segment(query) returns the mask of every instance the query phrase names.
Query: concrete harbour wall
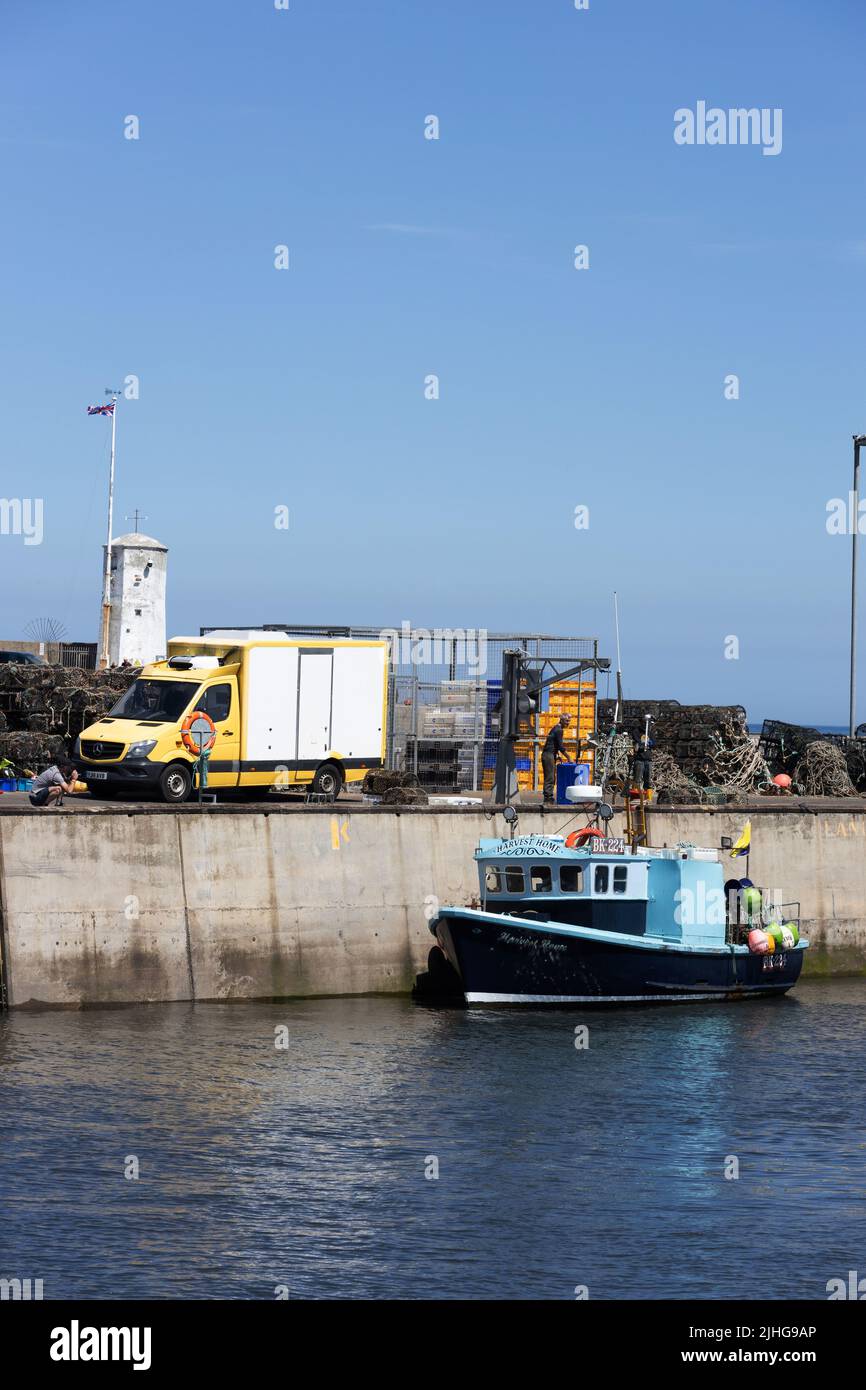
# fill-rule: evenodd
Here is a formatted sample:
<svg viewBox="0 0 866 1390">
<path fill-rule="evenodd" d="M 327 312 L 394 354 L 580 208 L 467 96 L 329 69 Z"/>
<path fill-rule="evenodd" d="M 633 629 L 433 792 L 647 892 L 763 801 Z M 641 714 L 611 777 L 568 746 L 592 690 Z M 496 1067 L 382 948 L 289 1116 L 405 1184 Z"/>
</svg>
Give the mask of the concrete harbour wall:
<svg viewBox="0 0 866 1390">
<path fill-rule="evenodd" d="M 383 809 L 348 804 L 335 814 L 330 807 L 273 807 L 111 807 L 53 812 L 6 808 L 0 813 L 0 926 L 6 994 L 10 1008 L 39 1004 L 74 1006 L 152 1001 L 219 1000 L 408 991 L 431 946 L 424 908 L 432 901 L 467 903 L 478 894 L 473 851 L 478 835 L 502 833 L 503 821 L 472 809 Z M 718 845 L 721 835 L 737 835 L 747 814 L 753 818 L 751 878 L 789 900 L 800 899 L 803 930 L 814 944 L 805 961 L 808 973 L 866 973 L 866 803 L 858 800 L 817 809 L 795 804 L 732 811 L 656 810 L 651 815 L 651 843 Z M 555 833 L 569 820 L 569 812 L 523 809 L 519 831 Z"/>
</svg>

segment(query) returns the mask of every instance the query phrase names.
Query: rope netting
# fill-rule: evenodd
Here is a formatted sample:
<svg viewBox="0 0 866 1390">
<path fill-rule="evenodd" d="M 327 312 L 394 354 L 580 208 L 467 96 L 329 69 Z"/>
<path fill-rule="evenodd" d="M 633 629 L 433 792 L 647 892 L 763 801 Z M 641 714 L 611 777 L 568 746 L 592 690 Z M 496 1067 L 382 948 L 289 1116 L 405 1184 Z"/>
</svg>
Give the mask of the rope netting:
<svg viewBox="0 0 866 1390">
<path fill-rule="evenodd" d="M 795 769 L 793 781 L 797 790 L 807 796 L 826 796 L 843 797 L 857 794 L 849 773 L 845 754 L 841 748 L 829 742 L 816 741 L 807 745 Z"/>
</svg>

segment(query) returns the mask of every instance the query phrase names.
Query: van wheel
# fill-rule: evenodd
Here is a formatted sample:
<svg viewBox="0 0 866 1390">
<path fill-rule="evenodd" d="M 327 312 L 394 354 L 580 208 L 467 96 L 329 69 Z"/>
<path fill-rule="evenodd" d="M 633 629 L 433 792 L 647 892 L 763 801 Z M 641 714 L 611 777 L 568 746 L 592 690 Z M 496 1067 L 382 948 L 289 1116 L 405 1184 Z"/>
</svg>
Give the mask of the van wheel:
<svg viewBox="0 0 866 1390">
<path fill-rule="evenodd" d="M 341 769 L 335 763 L 327 762 L 318 768 L 311 784 L 311 792 L 331 797 L 336 800 L 343 785 L 343 777 Z"/>
<path fill-rule="evenodd" d="M 189 796 L 192 784 L 191 773 L 183 763 L 175 763 L 168 766 L 162 773 L 159 779 L 159 789 L 163 800 L 169 803 L 179 803 L 185 801 Z"/>
</svg>

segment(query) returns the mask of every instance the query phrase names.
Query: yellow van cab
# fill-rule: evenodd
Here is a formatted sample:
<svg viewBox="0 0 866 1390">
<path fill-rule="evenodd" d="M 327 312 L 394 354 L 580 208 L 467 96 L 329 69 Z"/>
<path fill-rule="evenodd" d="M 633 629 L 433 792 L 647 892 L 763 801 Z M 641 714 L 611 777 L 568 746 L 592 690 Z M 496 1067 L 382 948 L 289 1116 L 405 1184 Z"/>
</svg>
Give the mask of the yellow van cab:
<svg viewBox="0 0 866 1390">
<path fill-rule="evenodd" d="M 107 715 L 83 731 L 73 751 L 75 762 L 92 795 L 100 799 L 156 790 L 168 803 L 186 801 L 194 785 L 196 756 L 185 748 L 181 732 L 185 718 L 196 710 L 209 714 L 217 732 L 208 762 L 207 781 L 209 788 L 264 789 L 301 784 L 325 795 L 338 795 L 344 784 L 362 781 L 368 769 L 384 766 L 388 677 L 388 648 L 385 642 L 293 640 L 281 632 L 216 632 L 204 638 L 174 638 L 168 644 L 168 659 L 147 665 Z"/>
</svg>

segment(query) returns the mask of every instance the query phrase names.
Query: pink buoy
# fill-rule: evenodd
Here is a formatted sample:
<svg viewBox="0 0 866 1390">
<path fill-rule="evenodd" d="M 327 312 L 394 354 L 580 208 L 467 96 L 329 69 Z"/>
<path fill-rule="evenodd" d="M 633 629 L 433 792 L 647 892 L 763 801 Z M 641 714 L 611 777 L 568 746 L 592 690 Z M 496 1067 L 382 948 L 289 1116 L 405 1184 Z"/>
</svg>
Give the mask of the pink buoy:
<svg viewBox="0 0 866 1390">
<path fill-rule="evenodd" d="M 792 780 L 790 776 L 784 773 L 780 773 L 772 778 L 773 784 L 780 788 L 786 789 L 791 786 Z"/>
<path fill-rule="evenodd" d="M 754 929 L 748 933 L 748 945 L 751 952 L 759 954 L 766 954 L 769 950 L 769 942 L 767 933 L 759 929 Z"/>
</svg>

